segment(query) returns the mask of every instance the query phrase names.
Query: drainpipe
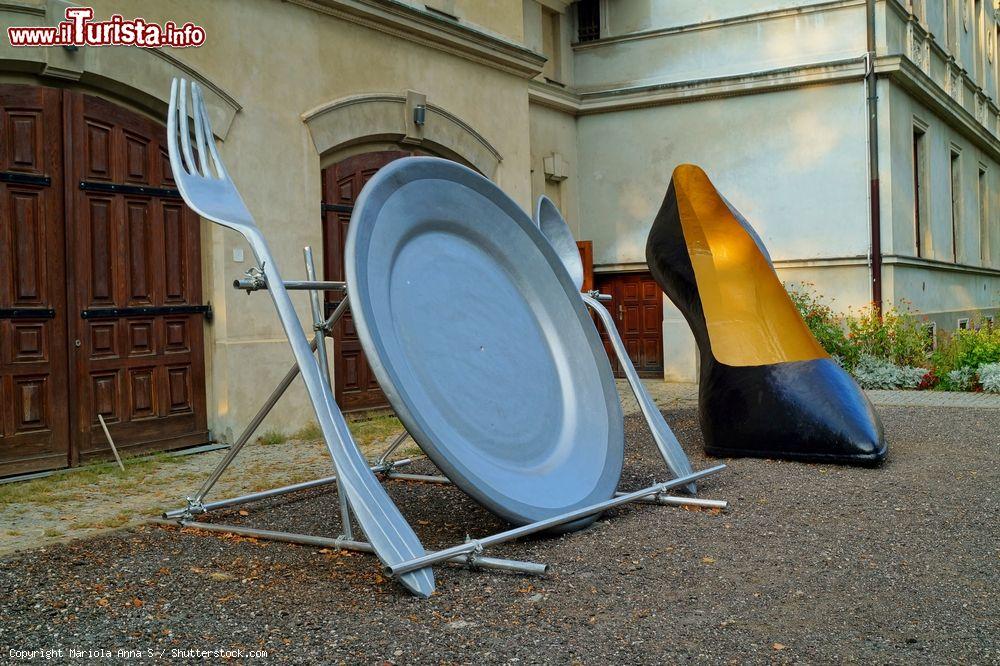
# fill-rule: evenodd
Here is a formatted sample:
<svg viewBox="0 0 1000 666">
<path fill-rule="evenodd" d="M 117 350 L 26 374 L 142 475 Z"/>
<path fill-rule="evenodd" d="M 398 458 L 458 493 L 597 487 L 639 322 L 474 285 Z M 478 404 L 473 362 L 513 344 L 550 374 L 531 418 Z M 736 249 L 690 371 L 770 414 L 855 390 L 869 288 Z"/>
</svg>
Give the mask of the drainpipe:
<svg viewBox="0 0 1000 666">
<path fill-rule="evenodd" d="M 875 71 L 876 45 L 876 0 L 866 0 L 867 20 L 867 51 L 865 57 L 866 70 L 865 79 L 868 120 L 869 172 L 870 184 L 870 206 L 871 298 L 878 316 L 882 314 L 882 265 L 879 168 L 878 133 L 877 79 Z"/>
</svg>

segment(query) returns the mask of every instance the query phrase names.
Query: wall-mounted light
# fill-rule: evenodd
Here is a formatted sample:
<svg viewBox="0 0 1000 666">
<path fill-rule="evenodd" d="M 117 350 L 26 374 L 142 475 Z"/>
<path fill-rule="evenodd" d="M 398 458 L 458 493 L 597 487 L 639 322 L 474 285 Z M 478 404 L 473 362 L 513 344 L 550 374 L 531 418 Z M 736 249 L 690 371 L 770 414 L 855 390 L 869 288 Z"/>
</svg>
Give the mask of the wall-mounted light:
<svg viewBox="0 0 1000 666">
<path fill-rule="evenodd" d="M 416 105 L 413 109 L 413 122 L 418 126 L 422 126 L 425 124 L 426 116 L 426 105 Z"/>
</svg>

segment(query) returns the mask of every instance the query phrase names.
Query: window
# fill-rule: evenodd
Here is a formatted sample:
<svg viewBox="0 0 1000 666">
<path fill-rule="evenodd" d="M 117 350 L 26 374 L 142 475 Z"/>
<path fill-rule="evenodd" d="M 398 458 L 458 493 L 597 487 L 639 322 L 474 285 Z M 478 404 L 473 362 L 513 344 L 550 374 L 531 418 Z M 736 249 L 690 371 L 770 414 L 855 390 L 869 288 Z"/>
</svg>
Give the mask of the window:
<svg viewBox="0 0 1000 666">
<path fill-rule="evenodd" d="M 927 132 L 922 128 L 915 125 L 913 129 L 913 144 L 912 148 L 913 164 L 913 200 L 915 251 L 917 257 L 923 257 L 925 252 L 923 240 L 925 231 L 924 226 L 927 218 L 925 200 L 926 187 L 925 146 L 926 142 L 925 137 Z"/>
<path fill-rule="evenodd" d="M 577 3 L 578 31 L 578 41 L 582 43 L 600 39 L 600 0 L 582 0 Z"/>
<path fill-rule="evenodd" d="M 970 319 L 967 317 L 963 318 L 959 318 L 957 321 L 957 330 L 968 330 L 970 326 Z"/>
<path fill-rule="evenodd" d="M 950 166 L 951 176 L 951 212 L 952 258 L 954 263 L 958 263 L 961 253 L 959 249 L 960 235 L 961 209 L 961 167 L 960 152 L 953 148 L 951 154 L 951 162 Z"/>
<path fill-rule="evenodd" d="M 988 265 L 990 258 L 989 235 L 989 204 L 988 171 L 984 166 L 980 165 L 979 172 L 979 227 L 980 257 L 982 265 Z"/>
<path fill-rule="evenodd" d="M 561 14 L 543 7 L 542 12 L 542 52 L 548 59 L 542 71 L 543 76 L 550 82 L 562 82 L 561 67 Z"/>
<path fill-rule="evenodd" d="M 974 53 L 976 82 L 985 88 L 985 43 L 983 30 L 984 26 L 983 4 L 981 0 L 974 0 L 973 14 L 972 17 L 974 31 Z"/>
<path fill-rule="evenodd" d="M 965 2 L 968 0 L 945 0 L 946 28 L 946 45 L 948 49 L 954 55 L 957 50 L 957 20 L 958 2 Z"/>
</svg>

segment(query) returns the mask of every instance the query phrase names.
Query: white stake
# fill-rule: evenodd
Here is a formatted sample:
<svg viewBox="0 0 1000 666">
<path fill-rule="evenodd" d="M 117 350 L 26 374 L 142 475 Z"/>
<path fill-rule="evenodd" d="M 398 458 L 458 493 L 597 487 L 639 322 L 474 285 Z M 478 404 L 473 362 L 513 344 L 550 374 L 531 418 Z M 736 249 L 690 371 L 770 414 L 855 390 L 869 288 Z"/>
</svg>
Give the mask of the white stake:
<svg viewBox="0 0 1000 666">
<path fill-rule="evenodd" d="M 125 469 L 121 459 L 108 429 L 102 415 L 98 413 L 98 418 L 118 465 L 123 472 Z"/>
</svg>

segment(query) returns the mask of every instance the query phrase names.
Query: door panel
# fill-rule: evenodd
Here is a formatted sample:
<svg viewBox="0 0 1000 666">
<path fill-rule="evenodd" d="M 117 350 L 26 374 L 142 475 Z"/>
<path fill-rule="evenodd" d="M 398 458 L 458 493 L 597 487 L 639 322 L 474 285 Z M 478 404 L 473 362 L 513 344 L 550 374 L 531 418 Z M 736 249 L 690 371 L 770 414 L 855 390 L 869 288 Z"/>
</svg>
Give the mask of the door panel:
<svg viewBox="0 0 1000 666">
<path fill-rule="evenodd" d="M 405 151 L 379 151 L 348 158 L 323 170 L 323 211 L 324 269 L 325 279 L 339 281 L 344 280 L 343 255 L 349 222 L 354 203 L 365 183 L 381 168 L 392 161 L 413 154 Z M 344 412 L 386 407 L 388 403 L 369 367 L 355 329 L 349 310 L 334 329 L 334 346 L 333 365 L 335 397 Z M 338 303 L 341 295 L 334 292 L 327 292 L 327 314 Z"/>
<path fill-rule="evenodd" d="M 76 393 L 75 433 L 80 459 L 106 454 L 109 448 L 97 417 L 103 416 L 118 447 L 137 450 L 176 448 L 208 441 L 204 383 L 203 312 L 199 311 L 201 292 L 198 217 L 185 207 L 176 192 L 165 155 L 165 131 L 158 123 L 95 97 L 66 92 L 64 100 L 71 120 L 68 193 L 75 203 L 72 291 L 75 306 L 74 331 L 82 346 L 74 350 L 73 374 Z"/>
<path fill-rule="evenodd" d="M 602 293 L 612 295 L 612 300 L 605 304 L 615 321 L 617 329 L 632 362 L 641 377 L 663 377 L 662 292 L 649 273 L 604 274 L 595 275 L 596 288 Z M 624 377 L 608 338 L 602 332 L 602 338 L 616 377 Z"/>
<path fill-rule="evenodd" d="M 581 289 L 584 293 L 594 290 L 593 253 L 593 243 L 589 240 L 577 241 L 577 245 L 584 271 L 583 283 Z"/>
<path fill-rule="evenodd" d="M 66 321 L 61 144 L 62 128 L 60 93 L 54 90 L 26 86 L 0 85 L 0 476 L 65 466 L 68 460 Z"/>
</svg>

